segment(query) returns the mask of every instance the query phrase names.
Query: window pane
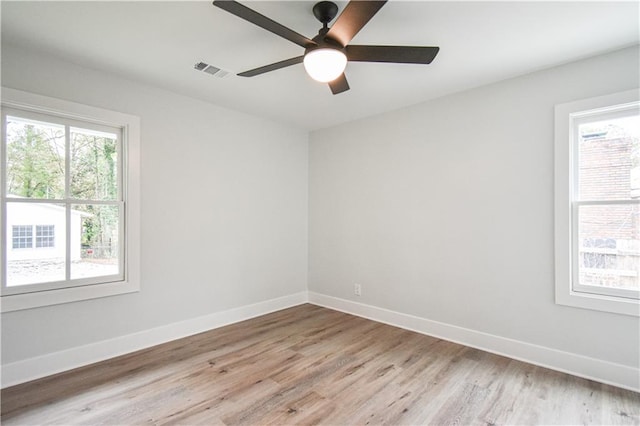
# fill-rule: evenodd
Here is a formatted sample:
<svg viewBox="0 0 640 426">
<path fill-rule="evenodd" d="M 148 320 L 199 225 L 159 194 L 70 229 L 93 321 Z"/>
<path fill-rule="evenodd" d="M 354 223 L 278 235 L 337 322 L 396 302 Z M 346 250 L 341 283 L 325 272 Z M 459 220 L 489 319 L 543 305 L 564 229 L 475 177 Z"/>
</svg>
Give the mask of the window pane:
<svg viewBox="0 0 640 426">
<path fill-rule="evenodd" d="M 11 236 L 6 243 L 7 263 L 7 286 L 12 286 L 57 281 L 63 281 L 65 277 L 65 231 L 66 215 L 64 206 L 58 204 L 38 203 L 25 203 L 7 202 L 7 235 Z M 36 225 L 44 222 L 48 225 Z"/>
<path fill-rule="evenodd" d="M 7 116 L 6 130 L 7 134 L 7 149 L 6 153 L 7 169 L 7 195 L 16 196 L 35 198 L 64 198 L 65 144 L 65 134 L 64 126 L 55 124 Z"/>
<path fill-rule="evenodd" d="M 579 284 L 603 287 L 621 288 L 640 290 L 640 283 L 639 279 L 640 271 L 640 206 L 636 204 L 624 205 L 617 205 L 579 206 Z"/>
<path fill-rule="evenodd" d="M 119 221 L 119 207 L 115 205 L 100 205 L 84 204 L 72 206 L 71 229 L 72 246 L 71 273 L 71 279 L 94 277 L 120 274 Z"/>
<path fill-rule="evenodd" d="M 611 119 L 582 124 L 579 127 L 579 173 L 579 200 L 606 200 L 640 198 L 640 116 L 635 116 Z"/>
<path fill-rule="evenodd" d="M 116 200 L 118 196 L 118 138 L 116 134 L 76 128 L 70 128 L 71 140 L 71 196 L 76 199 L 91 200 Z"/>
</svg>

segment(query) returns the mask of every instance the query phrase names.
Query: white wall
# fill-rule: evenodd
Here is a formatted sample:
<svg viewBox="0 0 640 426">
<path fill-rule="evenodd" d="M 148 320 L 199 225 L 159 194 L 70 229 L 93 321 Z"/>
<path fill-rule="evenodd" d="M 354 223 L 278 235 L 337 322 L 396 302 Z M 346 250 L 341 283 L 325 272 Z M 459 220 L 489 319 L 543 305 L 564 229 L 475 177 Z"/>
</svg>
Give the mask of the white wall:
<svg viewBox="0 0 640 426">
<path fill-rule="evenodd" d="M 69 349 L 300 292 L 307 288 L 307 133 L 299 130 L 92 70 L 9 46 L 2 46 L 2 86 L 141 116 L 141 228 L 141 291 L 137 293 L 2 314 L 2 365 Z"/>
<path fill-rule="evenodd" d="M 315 132 L 310 135 L 309 200 L 309 291 L 357 302 L 489 334 L 635 368 L 637 373 L 640 356 L 640 327 L 638 318 L 556 305 L 554 301 L 553 184 L 554 104 L 635 88 L 639 86 L 638 48 L 635 47 L 464 92 L 390 113 Z M 354 296 L 354 282 L 362 285 L 362 297 Z"/>
</svg>

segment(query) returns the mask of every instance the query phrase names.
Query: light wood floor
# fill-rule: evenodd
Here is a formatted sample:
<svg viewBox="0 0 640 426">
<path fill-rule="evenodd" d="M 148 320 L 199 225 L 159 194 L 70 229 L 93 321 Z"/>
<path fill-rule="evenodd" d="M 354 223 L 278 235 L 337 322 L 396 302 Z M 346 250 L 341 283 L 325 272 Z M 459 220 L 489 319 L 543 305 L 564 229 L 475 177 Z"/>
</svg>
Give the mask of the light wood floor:
<svg viewBox="0 0 640 426">
<path fill-rule="evenodd" d="M 463 346 L 311 305 L 303 305 L 29 383 L 2 390 L 2 423 L 6 425 L 21 424 L 298 424 L 357 425 L 374 424 L 564 424 L 640 424 L 640 394 L 574 377 Z"/>
</svg>

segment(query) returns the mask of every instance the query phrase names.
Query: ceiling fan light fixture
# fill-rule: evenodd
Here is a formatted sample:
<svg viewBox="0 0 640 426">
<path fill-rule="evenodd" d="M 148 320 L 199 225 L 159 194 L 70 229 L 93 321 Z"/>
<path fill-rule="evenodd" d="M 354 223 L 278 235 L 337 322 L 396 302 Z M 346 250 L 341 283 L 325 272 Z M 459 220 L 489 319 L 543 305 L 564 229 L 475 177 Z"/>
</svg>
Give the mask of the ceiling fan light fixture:
<svg viewBox="0 0 640 426">
<path fill-rule="evenodd" d="M 320 82 L 327 83 L 332 81 L 339 77 L 345 70 L 347 63 L 347 57 L 342 51 L 334 48 L 323 47 L 311 50 L 306 53 L 303 61 L 305 69 L 309 76 L 315 80 Z"/>
<path fill-rule="evenodd" d="M 322 23 L 322 27 L 316 36 L 310 39 L 234 0 L 214 0 L 214 5 L 242 19 L 293 43 L 305 49 L 305 54 L 249 70 L 237 75 L 243 77 L 252 77 L 301 63 L 302 61 L 309 76 L 318 82 L 327 83 L 332 93 L 336 95 L 349 90 L 349 85 L 344 72 L 348 61 L 359 62 L 377 62 L 411 64 L 430 64 L 438 53 L 440 47 L 430 46 L 357 45 L 350 44 L 355 35 L 367 24 L 388 0 L 349 0 L 338 17 L 338 6 L 334 2 L 325 0 L 316 3 L 312 10 L 316 19 Z M 337 16 L 332 26 L 327 25 Z"/>
</svg>

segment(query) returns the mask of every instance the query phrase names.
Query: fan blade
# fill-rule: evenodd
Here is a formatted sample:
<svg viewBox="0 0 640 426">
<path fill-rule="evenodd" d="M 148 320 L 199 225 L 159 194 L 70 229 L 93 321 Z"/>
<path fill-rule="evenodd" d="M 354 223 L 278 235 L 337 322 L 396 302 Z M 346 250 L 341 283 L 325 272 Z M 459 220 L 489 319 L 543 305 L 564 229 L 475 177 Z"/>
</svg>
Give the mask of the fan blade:
<svg viewBox="0 0 640 426">
<path fill-rule="evenodd" d="M 350 89 L 349 85 L 346 78 L 345 74 L 343 72 L 343 74 L 334 80 L 328 83 L 331 90 L 334 95 L 344 92 Z"/>
<path fill-rule="evenodd" d="M 361 45 L 348 45 L 345 50 L 349 61 L 364 62 L 382 62 L 403 63 L 426 64 L 431 63 L 439 51 L 439 47 L 422 47 L 400 46 L 383 46 Z"/>
<path fill-rule="evenodd" d="M 305 48 L 316 43 L 304 36 L 280 24 L 233 0 L 215 0 L 212 4 L 238 17 L 254 24 L 262 28 Z"/>
<path fill-rule="evenodd" d="M 386 2 L 386 0 L 378 1 L 372 1 L 354 0 L 349 2 L 327 34 L 328 37 L 339 42 L 342 46 L 346 46 L 353 38 L 379 10 Z"/>
<path fill-rule="evenodd" d="M 251 77 L 259 75 L 268 72 L 287 67 L 293 65 L 298 64 L 303 62 L 304 56 L 296 57 L 271 64 L 257 68 L 243 72 L 238 74 L 238 76 L 245 77 Z"/>
</svg>

